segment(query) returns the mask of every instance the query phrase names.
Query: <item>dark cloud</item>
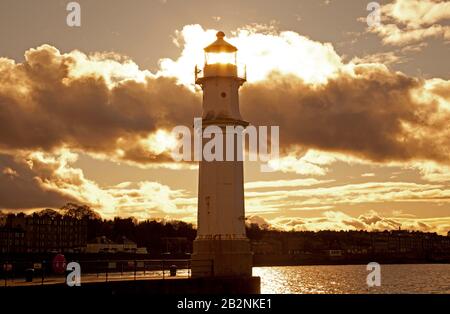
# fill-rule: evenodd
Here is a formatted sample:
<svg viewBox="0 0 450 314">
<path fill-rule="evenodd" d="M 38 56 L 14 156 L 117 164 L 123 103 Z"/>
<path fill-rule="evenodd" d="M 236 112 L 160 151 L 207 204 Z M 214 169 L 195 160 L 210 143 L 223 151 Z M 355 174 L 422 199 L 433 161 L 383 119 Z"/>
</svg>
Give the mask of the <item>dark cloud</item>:
<svg viewBox="0 0 450 314">
<path fill-rule="evenodd" d="M 13 156 L 0 154 L 0 208 L 17 209 L 23 209 L 45 207 L 60 207 L 67 202 L 72 202 L 77 201 L 74 198 L 57 191 L 44 188 L 41 182 L 45 179 L 45 175 L 42 179 L 42 173 L 38 173 L 31 168 L 29 164 L 24 160 L 15 158 Z"/>
<path fill-rule="evenodd" d="M 421 101 L 412 95 L 413 90 L 423 90 L 424 81 L 391 72 L 382 66 L 356 66 L 355 75 L 342 73 L 336 78 L 330 79 L 327 84 L 317 86 L 305 83 L 295 76 L 285 76 L 274 74 L 264 82 L 249 84 L 242 89 L 241 106 L 243 116 L 256 125 L 280 125 L 280 143 L 285 149 L 294 144 L 329 151 L 337 151 L 376 161 L 424 159 L 445 163 L 450 162 L 450 131 L 448 124 L 450 113 L 439 107 L 435 100 Z"/>
<path fill-rule="evenodd" d="M 141 79 L 127 77 L 127 62 L 110 55 L 88 57 L 78 51 L 63 55 L 53 47 L 46 45 L 26 52 L 24 63 L 16 64 L 7 59 L 0 59 L 0 150 L 13 151 L 17 149 L 51 151 L 62 147 L 106 155 L 112 159 L 132 161 L 141 164 L 172 161 L 167 153 L 152 153 L 145 141 L 149 134 L 161 128 L 170 129 L 176 125 L 192 126 L 193 117 L 199 116 L 201 98 L 184 86 L 177 84 L 175 78 L 155 77 L 147 72 L 136 70 Z M 341 152 L 375 161 L 405 161 L 415 159 L 431 160 L 449 164 L 450 145 L 449 112 L 442 109 L 435 97 L 422 100 L 412 94 L 415 90 L 423 91 L 425 81 L 392 72 L 380 65 L 357 65 L 353 71 L 343 72 L 323 85 L 306 84 L 296 76 L 274 74 L 263 82 L 246 84 L 242 90 L 241 107 L 244 118 L 257 125 L 279 125 L 282 150 L 287 151 L 294 145 L 323 150 Z M 427 92 L 439 97 L 447 97 L 446 82 L 442 81 Z"/>
<path fill-rule="evenodd" d="M 162 159 L 167 160 L 168 156 L 153 155 L 138 141 L 144 139 L 159 128 L 171 128 L 176 124 L 190 125 L 196 112 L 200 109 L 199 98 L 186 88 L 177 84 L 174 78 L 157 78 L 147 75 L 139 82 L 121 77 L 120 69 L 121 63 L 110 59 L 87 61 L 80 57 L 80 53 L 62 54 L 54 48 L 46 45 L 27 51 L 25 63 L 15 64 L 6 59 L 0 59 L 0 124 L 2 128 L 0 135 L 0 149 L 8 150 L 21 149 L 49 151 L 63 146 L 90 152 L 115 155 L 118 149 L 123 150 L 123 158 L 144 163 Z M 111 65 L 120 68 L 114 73 L 106 75 L 85 73 L 77 76 L 72 74 L 74 68 L 77 72 L 80 68 L 94 66 L 106 68 Z M 114 85 L 109 85 L 108 79 L 116 81 Z"/>
</svg>

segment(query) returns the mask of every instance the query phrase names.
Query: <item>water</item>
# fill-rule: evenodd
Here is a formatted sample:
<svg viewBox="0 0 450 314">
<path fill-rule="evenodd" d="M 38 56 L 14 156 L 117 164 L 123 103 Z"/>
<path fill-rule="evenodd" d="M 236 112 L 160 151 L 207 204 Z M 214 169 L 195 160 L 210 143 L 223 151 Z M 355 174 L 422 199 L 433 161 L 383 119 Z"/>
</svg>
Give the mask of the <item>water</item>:
<svg viewBox="0 0 450 314">
<path fill-rule="evenodd" d="M 381 287 L 368 288 L 366 278 L 369 273 L 366 269 L 366 265 L 344 265 L 322 266 L 295 266 L 273 267 L 253 267 L 253 276 L 261 276 L 261 293 L 288 294 L 336 294 L 399 293 L 450 293 L 450 264 L 425 264 L 405 265 L 381 265 Z"/>
</svg>

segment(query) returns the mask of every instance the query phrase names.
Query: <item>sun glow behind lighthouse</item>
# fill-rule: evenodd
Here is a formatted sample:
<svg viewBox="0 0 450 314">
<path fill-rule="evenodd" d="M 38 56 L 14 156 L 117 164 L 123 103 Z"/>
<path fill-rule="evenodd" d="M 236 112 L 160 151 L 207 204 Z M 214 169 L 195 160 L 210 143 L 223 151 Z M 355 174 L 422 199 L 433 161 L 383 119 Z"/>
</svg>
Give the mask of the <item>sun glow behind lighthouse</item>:
<svg viewBox="0 0 450 314">
<path fill-rule="evenodd" d="M 222 52 L 220 53 L 209 53 L 206 61 L 208 64 L 233 64 L 235 63 L 235 59 L 234 54 L 226 53 Z"/>
<path fill-rule="evenodd" d="M 236 64 L 239 69 L 245 66 L 252 71 L 247 72 L 247 82 L 252 83 L 265 80 L 274 72 L 296 76 L 311 84 L 319 84 L 326 83 L 328 79 L 340 71 L 351 70 L 352 65 L 346 66 L 330 44 L 317 42 L 293 32 L 284 32 L 278 33 L 268 32 L 264 34 L 258 33 L 249 26 L 233 33 L 227 39 L 231 44 L 240 48 Z M 209 29 L 205 30 L 199 25 L 187 25 L 181 31 L 177 31 L 174 43 L 182 49 L 181 56 L 175 60 L 167 58 L 160 60 L 160 71 L 157 75 L 174 76 L 184 85 L 193 86 L 192 69 L 197 65 L 198 69 L 204 65 L 205 61 L 234 64 L 234 54 L 228 53 L 216 53 L 212 60 L 205 60 L 204 47 L 214 39 L 217 31 Z"/>
</svg>

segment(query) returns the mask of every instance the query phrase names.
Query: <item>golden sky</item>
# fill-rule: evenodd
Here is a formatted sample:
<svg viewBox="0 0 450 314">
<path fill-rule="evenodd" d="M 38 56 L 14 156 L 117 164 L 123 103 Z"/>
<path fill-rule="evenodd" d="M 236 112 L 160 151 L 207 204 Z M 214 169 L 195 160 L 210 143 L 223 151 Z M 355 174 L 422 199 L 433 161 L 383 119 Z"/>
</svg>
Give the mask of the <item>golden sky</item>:
<svg viewBox="0 0 450 314">
<path fill-rule="evenodd" d="M 275 1 L 237 0 L 224 2 L 167 0 L 141 1 L 81 1 L 81 27 L 69 27 L 66 23 L 66 1 L 44 1 L 4 0 L 0 6 L 0 210 L 15 211 L 61 206 L 68 201 L 89 204 L 105 217 L 133 216 L 139 219 L 155 218 L 178 219 L 196 222 L 197 167 L 193 163 L 174 163 L 168 152 L 173 142 L 169 131 L 176 125 L 192 126 L 193 118 L 201 114 L 201 91 L 193 85 L 195 65 L 203 62 L 203 48 L 214 40 L 217 30 L 225 31 L 229 42 L 239 48 L 239 64 L 247 66 L 248 82 L 240 91 L 242 116 L 254 125 L 280 126 L 280 155 L 275 172 L 262 173 L 257 162 L 245 162 L 246 211 L 250 220 L 280 228 L 302 230 L 409 229 L 447 233 L 450 229 L 450 64 L 448 60 L 450 39 L 450 1 L 412 0 L 381 1 L 381 25 L 367 27 L 367 1 Z"/>
</svg>

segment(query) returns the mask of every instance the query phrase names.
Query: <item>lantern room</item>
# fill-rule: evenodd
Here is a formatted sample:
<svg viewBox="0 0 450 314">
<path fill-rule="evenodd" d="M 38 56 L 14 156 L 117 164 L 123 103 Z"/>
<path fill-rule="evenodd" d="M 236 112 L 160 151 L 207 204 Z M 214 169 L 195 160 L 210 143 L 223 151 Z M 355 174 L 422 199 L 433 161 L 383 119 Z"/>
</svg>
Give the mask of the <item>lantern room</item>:
<svg viewBox="0 0 450 314">
<path fill-rule="evenodd" d="M 224 40 L 225 34 L 221 31 L 216 34 L 217 40 L 208 46 L 204 48 L 205 54 L 205 65 L 222 64 L 228 64 L 237 65 L 237 48 Z"/>
<path fill-rule="evenodd" d="M 196 76 L 194 81 L 198 84 L 202 84 L 206 78 L 217 77 L 232 77 L 241 81 L 245 81 L 246 72 L 244 75 L 238 75 L 237 56 L 237 48 L 229 43 L 224 39 L 225 35 L 221 30 L 216 35 L 217 39 L 211 44 L 204 48 L 205 58 L 205 62 L 202 70 L 196 67 L 195 72 Z"/>
</svg>

